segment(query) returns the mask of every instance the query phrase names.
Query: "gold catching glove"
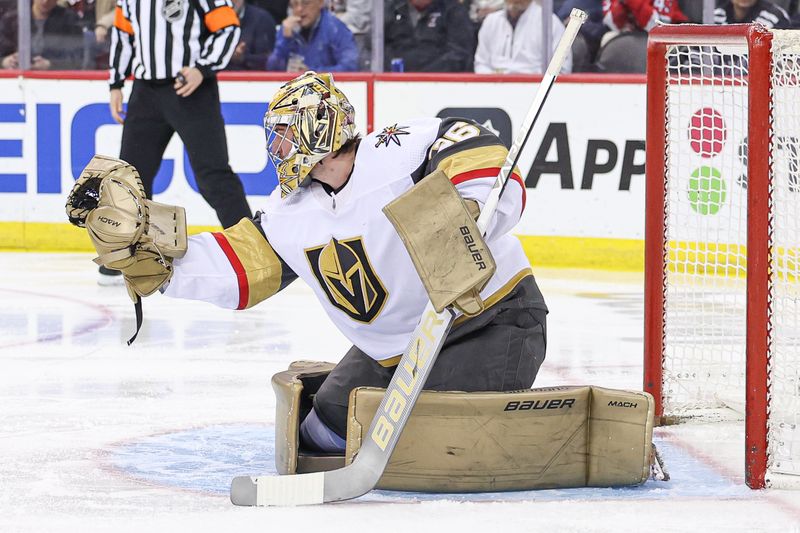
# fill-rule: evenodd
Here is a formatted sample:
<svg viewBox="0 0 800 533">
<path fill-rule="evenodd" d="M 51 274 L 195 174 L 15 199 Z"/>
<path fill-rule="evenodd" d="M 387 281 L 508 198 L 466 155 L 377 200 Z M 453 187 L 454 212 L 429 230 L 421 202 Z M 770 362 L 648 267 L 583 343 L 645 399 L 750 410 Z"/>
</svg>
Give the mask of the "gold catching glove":
<svg viewBox="0 0 800 533">
<path fill-rule="evenodd" d="M 184 208 L 162 204 L 147 199 L 142 182 L 136 169 L 122 160 L 96 155 L 85 168 L 67 198 L 66 211 L 70 222 L 79 227 L 85 227 L 98 254 L 95 262 L 109 268 L 122 271 L 129 295 L 136 305 L 137 317 L 137 335 L 141 324 L 141 297 L 150 295 L 167 283 L 172 275 L 172 259 L 182 257 L 187 250 L 187 234 Z M 135 334 L 128 344 L 136 338 Z"/>
</svg>

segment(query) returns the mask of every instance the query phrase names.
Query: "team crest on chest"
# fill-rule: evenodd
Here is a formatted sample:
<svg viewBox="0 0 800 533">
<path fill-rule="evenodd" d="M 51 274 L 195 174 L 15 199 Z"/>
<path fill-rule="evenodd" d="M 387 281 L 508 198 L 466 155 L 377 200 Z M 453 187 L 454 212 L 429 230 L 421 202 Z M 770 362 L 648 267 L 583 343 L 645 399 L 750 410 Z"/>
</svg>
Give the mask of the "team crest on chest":
<svg viewBox="0 0 800 533">
<path fill-rule="evenodd" d="M 382 145 L 388 147 L 391 142 L 399 146 L 401 145 L 399 137 L 403 135 L 409 135 L 410 133 L 405 126 L 399 126 L 395 123 L 394 125 L 385 127 L 381 133 L 377 134 L 378 141 L 375 145 L 376 148 Z"/>
<path fill-rule="evenodd" d="M 344 312 L 352 319 L 364 323 L 371 323 L 381 311 L 387 299 L 388 294 L 383 284 L 373 269 L 367 256 L 361 237 L 342 240 L 331 239 L 326 245 L 304 250 L 313 273 L 333 306 Z"/>
</svg>

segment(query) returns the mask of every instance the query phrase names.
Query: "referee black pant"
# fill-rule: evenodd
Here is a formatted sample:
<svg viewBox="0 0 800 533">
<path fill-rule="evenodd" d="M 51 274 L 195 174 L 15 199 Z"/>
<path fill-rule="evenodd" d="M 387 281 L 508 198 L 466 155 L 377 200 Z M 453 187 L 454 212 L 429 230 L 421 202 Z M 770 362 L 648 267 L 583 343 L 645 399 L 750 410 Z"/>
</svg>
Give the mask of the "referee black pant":
<svg viewBox="0 0 800 533">
<path fill-rule="evenodd" d="M 162 160 L 163 154 L 174 132 L 178 133 L 186 148 L 199 190 L 204 199 L 215 211 L 222 226 L 227 228 L 252 215 L 246 199 L 241 181 L 229 165 L 227 144 L 220 104 L 217 79 L 206 79 L 190 96 L 184 98 L 175 93 L 172 80 L 158 81 L 135 80 L 127 108 L 122 137 L 120 158 L 134 166 L 139 172 L 148 197 L 152 198 L 153 182 Z"/>
</svg>

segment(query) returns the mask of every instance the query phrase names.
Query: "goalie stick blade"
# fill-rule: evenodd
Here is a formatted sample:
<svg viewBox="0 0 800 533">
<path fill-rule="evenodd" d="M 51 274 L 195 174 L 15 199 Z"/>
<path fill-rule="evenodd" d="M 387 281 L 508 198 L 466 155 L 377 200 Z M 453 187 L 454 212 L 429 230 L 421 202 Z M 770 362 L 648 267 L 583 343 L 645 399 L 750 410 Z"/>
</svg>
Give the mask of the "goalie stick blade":
<svg viewBox="0 0 800 533">
<path fill-rule="evenodd" d="M 230 498 L 233 505 L 246 506 L 290 506 L 319 504 L 324 502 L 324 473 L 316 473 L 280 476 L 262 476 L 258 477 L 244 476 L 235 477 L 231 482 Z"/>
</svg>

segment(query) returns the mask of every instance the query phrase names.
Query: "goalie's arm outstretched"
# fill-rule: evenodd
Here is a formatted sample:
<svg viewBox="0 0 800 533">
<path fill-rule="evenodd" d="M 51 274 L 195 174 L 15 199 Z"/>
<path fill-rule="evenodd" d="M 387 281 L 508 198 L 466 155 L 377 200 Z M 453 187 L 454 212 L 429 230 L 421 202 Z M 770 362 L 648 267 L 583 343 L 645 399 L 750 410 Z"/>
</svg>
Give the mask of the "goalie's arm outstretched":
<svg viewBox="0 0 800 533">
<path fill-rule="evenodd" d="M 207 301 L 221 307 L 232 309 L 246 309 L 266 299 L 280 291 L 297 278 L 295 273 L 272 248 L 261 227 L 259 213 L 254 220 L 244 219 L 237 224 L 221 232 L 203 233 L 190 237 L 187 252 L 183 257 L 174 261 L 174 273 L 170 281 L 162 291 L 166 296 Z"/>
<path fill-rule="evenodd" d="M 207 301 L 224 308 L 241 309 L 250 307 L 276 293 L 298 277 L 273 250 L 260 226 L 259 215 L 255 220 L 243 219 L 239 224 L 217 233 L 204 233 L 187 238 L 184 208 L 156 203 L 146 198 L 143 185 L 135 168 L 122 160 L 98 155 L 93 158 L 82 173 L 69 195 L 66 207 L 68 219 L 76 226 L 86 228 L 98 255 L 94 262 L 122 271 L 129 294 L 137 307 L 137 333 L 141 323 L 140 299 L 159 290 L 169 296 Z"/>
</svg>

